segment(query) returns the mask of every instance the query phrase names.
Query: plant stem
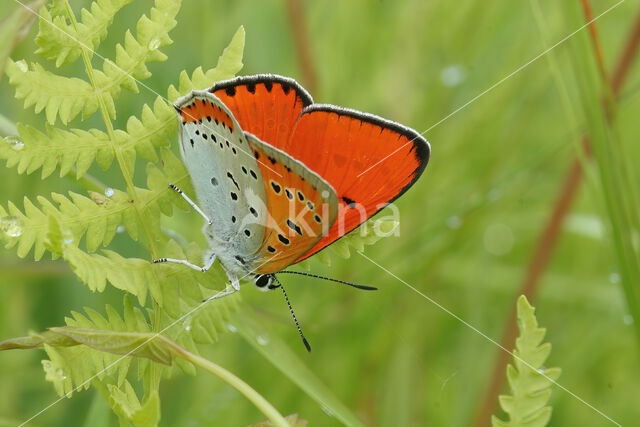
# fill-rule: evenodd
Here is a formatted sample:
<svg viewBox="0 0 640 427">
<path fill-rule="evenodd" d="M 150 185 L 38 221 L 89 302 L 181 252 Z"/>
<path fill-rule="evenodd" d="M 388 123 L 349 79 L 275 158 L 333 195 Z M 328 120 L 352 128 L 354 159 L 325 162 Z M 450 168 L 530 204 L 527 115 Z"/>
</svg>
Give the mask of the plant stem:
<svg viewBox="0 0 640 427">
<path fill-rule="evenodd" d="M 537 244 L 521 286 L 514 299 L 524 294 L 532 304 L 539 288 L 541 278 L 548 265 L 562 229 L 562 225 L 571 209 L 573 202 L 582 182 L 583 172 L 578 159 L 574 158 L 567 173 L 551 214 Z M 509 355 L 501 350 L 498 350 L 493 372 L 486 391 L 483 395 L 484 399 L 476 414 L 474 425 L 480 427 L 488 426 L 492 415 L 496 407 L 500 391 L 504 382 L 506 367 L 509 361 Z M 640 48 L 640 11 L 639 11 L 616 66 L 613 77 L 610 81 L 611 92 L 617 97 L 636 57 Z M 514 348 L 517 331 L 516 313 L 514 302 L 501 342 L 501 346 L 508 349 Z M 589 138 L 583 135 L 583 143 L 587 155 L 591 155 Z M 598 32 L 591 31 L 592 38 Z M 601 52 L 595 56 L 603 57 Z M 603 77 L 608 74 L 600 72 Z M 599 42 L 593 45 L 599 46 Z"/>
<path fill-rule="evenodd" d="M 11 121 L 4 116 L 5 115 L 0 114 L 0 133 L 4 136 L 10 136 L 17 135 L 18 133 L 16 125 Z"/>
<path fill-rule="evenodd" d="M 171 341 L 165 339 L 170 345 L 174 353 L 185 360 L 217 376 L 242 394 L 250 401 L 276 426 L 289 427 L 289 424 L 283 416 L 261 395 L 249 385 L 241 379 L 229 371 L 218 365 L 179 346 Z"/>
<path fill-rule="evenodd" d="M 293 33 L 293 39 L 297 57 L 304 84 L 309 91 L 313 94 L 317 87 L 317 76 L 311 54 L 312 50 L 309 41 L 307 28 L 305 23 L 303 7 L 301 0 L 288 0 L 288 8 L 290 25 Z"/>
<path fill-rule="evenodd" d="M 102 92 L 98 90 L 98 86 L 95 80 L 94 71 L 86 44 L 80 43 L 83 60 L 88 78 L 95 92 L 105 127 L 109 136 L 109 141 L 112 147 L 127 188 L 129 196 L 132 198 L 135 211 L 146 237 L 150 253 L 153 259 L 158 258 L 158 254 L 155 245 L 153 235 L 148 226 L 148 222 L 144 220 L 137 203 L 138 197 L 133 181 L 133 176 L 123 155 L 117 144 L 114 129 L 109 112 L 103 98 Z M 159 388 L 161 373 L 161 368 L 155 364 L 151 364 L 149 371 L 148 386 L 147 394 L 153 391 L 157 391 Z M 65 0 L 65 6 L 69 19 L 77 32 L 77 20 L 68 0 Z M 161 319 L 156 306 L 153 318 L 153 326 L 154 330 L 159 330 Z"/>
<path fill-rule="evenodd" d="M 106 129 L 117 161 L 125 182 L 129 194 L 135 202 L 137 199 L 137 193 L 133 181 L 133 177 L 127 163 L 118 147 L 116 142 L 115 131 L 109 112 L 104 100 L 102 92 L 98 88 L 94 74 L 94 70 L 88 52 L 89 48 L 81 42 L 80 46 L 87 76 L 95 92 L 99 105 L 99 109 Z M 152 234 L 147 225 L 147 222 L 142 220 L 142 216 L 137 205 L 134 203 L 135 209 L 147 239 L 152 258 L 157 258 L 158 256 L 154 241 Z M 77 30 L 77 21 L 74 13 L 70 6 L 69 1 L 65 0 L 65 7 L 69 18 L 75 30 Z"/>
</svg>

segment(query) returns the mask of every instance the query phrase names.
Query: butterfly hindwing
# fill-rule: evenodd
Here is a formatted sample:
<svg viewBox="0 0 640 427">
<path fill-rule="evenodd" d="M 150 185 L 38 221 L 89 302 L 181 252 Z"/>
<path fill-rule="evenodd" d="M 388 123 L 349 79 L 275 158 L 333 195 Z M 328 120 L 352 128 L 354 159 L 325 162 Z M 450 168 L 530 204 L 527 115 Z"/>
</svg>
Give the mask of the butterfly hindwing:
<svg viewBox="0 0 640 427">
<path fill-rule="evenodd" d="M 262 176 L 245 134 L 229 109 L 216 97 L 206 91 L 194 91 L 193 93 L 180 99 L 176 105 L 181 119 L 181 151 L 193 183 L 200 206 L 212 222 L 208 237 L 211 242 L 215 240 L 225 242 L 240 256 L 249 256 L 257 252 L 264 238 L 264 224 L 266 219 L 265 194 Z"/>
<path fill-rule="evenodd" d="M 338 211 L 338 202 L 336 193 L 330 184 L 303 164 L 286 153 L 260 140 L 251 134 L 247 133 L 249 143 L 253 150 L 264 181 L 268 215 L 264 240 L 260 248 L 260 259 L 269 260 L 255 271 L 262 273 L 273 273 L 285 268 L 309 250 L 325 235 L 335 222 Z"/>
</svg>

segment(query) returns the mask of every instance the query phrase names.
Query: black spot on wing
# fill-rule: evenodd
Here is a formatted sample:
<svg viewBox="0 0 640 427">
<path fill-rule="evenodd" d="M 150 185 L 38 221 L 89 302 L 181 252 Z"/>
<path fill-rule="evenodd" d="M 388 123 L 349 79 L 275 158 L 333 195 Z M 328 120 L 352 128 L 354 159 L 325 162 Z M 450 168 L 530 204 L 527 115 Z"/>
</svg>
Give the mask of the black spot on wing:
<svg viewBox="0 0 640 427">
<path fill-rule="evenodd" d="M 297 233 L 302 236 L 303 234 L 300 226 L 299 226 L 289 219 L 287 219 L 286 223 L 288 227 Z"/>
<path fill-rule="evenodd" d="M 354 208 L 356 204 L 355 200 L 352 199 L 345 196 L 344 196 L 341 198 L 345 204 L 347 204 L 348 207 L 353 208 Z"/>
<path fill-rule="evenodd" d="M 227 176 L 233 183 L 238 190 L 240 190 L 240 188 L 238 184 L 235 180 L 231 172 L 227 172 Z M 234 200 L 236 200 L 235 198 Z"/>
<path fill-rule="evenodd" d="M 284 236 L 282 234 L 278 234 L 278 238 L 280 241 L 281 242 L 286 245 L 289 245 L 290 243 L 289 239 L 288 239 Z"/>
</svg>

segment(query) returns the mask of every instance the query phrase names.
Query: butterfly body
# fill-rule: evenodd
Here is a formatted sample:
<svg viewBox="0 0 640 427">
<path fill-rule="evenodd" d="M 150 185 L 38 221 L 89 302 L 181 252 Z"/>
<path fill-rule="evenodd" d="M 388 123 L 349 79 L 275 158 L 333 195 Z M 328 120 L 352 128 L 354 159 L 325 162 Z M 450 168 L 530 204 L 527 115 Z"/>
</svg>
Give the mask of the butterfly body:
<svg viewBox="0 0 640 427">
<path fill-rule="evenodd" d="M 410 128 L 372 115 L 329 105 L 314 104 L 310 95 L 292 79 L 274 75 L 257 75 L 220 82 L 207 91 L 196 91 L 178 100 L 176 106 L 181 124 L 180 149 L 194 186 L 199 204 L 193 204 L 209 222 L 202 228 L 211 249 L 204 259 L 209 267 L 215 258 L 222 264 L 236 290 L 239 278 L 252 276 L 259 288 L 271 288 L 273 274 L 314 254 L 361 224 L 407 190 L 426 168 L 430 150 L 427 141 Z"/>
</svg>

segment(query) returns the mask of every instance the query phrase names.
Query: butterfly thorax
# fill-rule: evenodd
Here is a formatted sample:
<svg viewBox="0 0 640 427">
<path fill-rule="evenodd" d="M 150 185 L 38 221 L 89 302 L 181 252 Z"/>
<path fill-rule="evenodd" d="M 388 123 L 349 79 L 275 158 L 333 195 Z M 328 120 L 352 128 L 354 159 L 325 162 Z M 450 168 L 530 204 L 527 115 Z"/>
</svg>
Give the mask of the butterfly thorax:
<svg viewBox="0 0 640 427">
<path fill-rule="evenodd" d="M 205 258 L 208 259 L 214 254 L 219 262 L 220 262 L 226 271 L 240 278 L 245 277 L 253 272 L 257 265 L 258 259 L 258 255 L 250 256 L 238 252 L 237 247 L 232 240 L 226 240 L 217 236 L 213 233 L 212 226 L 207 224 L 204 228 L 204 232 L 207 237 L 208 244 L 210 249 Z"/>
</svg>

